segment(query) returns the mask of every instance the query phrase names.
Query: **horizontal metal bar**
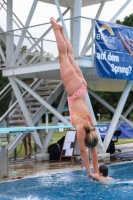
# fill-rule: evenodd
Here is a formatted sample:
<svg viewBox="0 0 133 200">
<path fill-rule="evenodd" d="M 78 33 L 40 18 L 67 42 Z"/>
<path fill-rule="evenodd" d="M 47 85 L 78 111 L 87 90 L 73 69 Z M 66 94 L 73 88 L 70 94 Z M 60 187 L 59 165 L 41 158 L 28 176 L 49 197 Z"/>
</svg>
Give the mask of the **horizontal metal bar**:
<svg viewBox="0 0 133 200">
<path fill-rule="evenodd" d="M 33 39 L 38 40 L 40 38 L 31 37 L 25 36 L 25 38 L 29 39 Z M 55 40 L 42 39 L 44 41 L 57 43 L 56 42 Z M 21 37 L 21 35 L 18 35 L 14 34 L 13 36 L 17 37 Z"/>
<path fill-rule="evenodd" d="M 29 131 L 33 132 L 31 131 L 36 130 L 50 129 L 54 129 L 65 128 L 69 128 L 67 129 L 71 128 L 75 128 L 71 125 L 66 125 L 68 126 L 42 126 L 28 127 L 12 127 L 4 128 L 0 128 L 0 134 L 2 134 L 6 133 L 6 134 L 10 132 L 10 133 L 13 132 L 21 132 L 21 133 L 26 131 L 27 132 L 31 132 Z M 98 128 L 102 127 L 106 127 L 105 126 L 107 127 L 109 125 L 105 124 L 103 125 L 96 125 L 94 126 Z"/>
<path fill-rule="evenodd" d="M 26 131 L 3 131 L 1 132 L 0 130 L 0 134 L 15 134 L 13 135 L 20 134 L 26 134 L 34 132 L 34 130 L 28 130 Z M 2 137 L 0 137 L 0 138 L 4 138 Z"/>
<path fill-rule="evenodd" d="M 44 23 L 31 26 L 21 28 L 7 31 L 5 32 L 1 32 L 0 34 L 7 34 L 11 32 L 22 30 L 30 28 L 32 28 L 45 25 L 51 25 L 51 23 L 49 22 L 45 23 Z M 83 19 L 94 20 L 91 18 L 80 16 L 76 16 L 78 17 L 73 17 L 65 19 L 63 20 L 65 21 L 79 18 Z M 61 20 L 57 20 L 58 22 Z"/>
</svg>

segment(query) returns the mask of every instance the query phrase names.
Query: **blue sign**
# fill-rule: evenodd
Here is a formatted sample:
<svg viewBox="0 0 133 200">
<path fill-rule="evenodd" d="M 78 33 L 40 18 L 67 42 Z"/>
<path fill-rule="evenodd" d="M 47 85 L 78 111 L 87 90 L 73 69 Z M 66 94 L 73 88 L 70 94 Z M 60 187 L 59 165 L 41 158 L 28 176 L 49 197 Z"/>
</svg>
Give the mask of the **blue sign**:
<svg viewBox="0 0 133 200">
<path fill-rule="evenodd" d="M 133 80 L 133 28 L 131 28 L 124 26 L 116 24 L 96 20 L 95 25 L 95 56 L 96 68 L 98 76 L 104 78 L 118 79 L 129 80 Z"/>
<path fill-rule="evenodd" d="M 117 130 L 121 130 L 121 136 L 120 134 L 119 138 L 133 138 L 133 128 L 132 128 L 127 124 L 123 122 L 122 122 L 117 129 Z M 100 128 L 99 127 L 99 131 L 102 138 L 104 138 L 108 130 L 110 123 L 105 123 L 103 124 L 108 125 Z"/>
</svg>

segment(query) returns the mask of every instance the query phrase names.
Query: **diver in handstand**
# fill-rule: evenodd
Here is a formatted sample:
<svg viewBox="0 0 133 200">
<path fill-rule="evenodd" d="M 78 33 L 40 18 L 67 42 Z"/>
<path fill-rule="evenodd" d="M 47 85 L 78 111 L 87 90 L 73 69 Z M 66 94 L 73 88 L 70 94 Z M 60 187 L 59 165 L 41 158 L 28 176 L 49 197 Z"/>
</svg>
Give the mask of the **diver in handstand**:
<svg viewBox="0 0 133 200">
<path fill-rule="evenodd" d="M 97 153 L 96 146 L 98 142 L 98 137 L 92 120 L 86 103 L 86 99 L 87 85 L 82 73 L 74 59 L 72 47 L 69 41 L 65 35 L 63 31 L 63 27 L 57 23 L 55 19 L 51 16 L 50 20 L 56 39 L 59 55 L 60 69 L 60 73 L 61 79 L 65 87 L 68 97 L 68 101 L 70 116 L 71 124 L 76 128 L 77 134 L 77 139 L 79 147 L 82 160 L 86 168 L 88 175 L 88 180 L 91 177 L 96 179 L 99 180 L 98 159 Z M 94 175 L 91 171 L 87 153 L 86 148 L 86 146 L 90 148 L 91 156 L 94 169 Z"/>
</svg>

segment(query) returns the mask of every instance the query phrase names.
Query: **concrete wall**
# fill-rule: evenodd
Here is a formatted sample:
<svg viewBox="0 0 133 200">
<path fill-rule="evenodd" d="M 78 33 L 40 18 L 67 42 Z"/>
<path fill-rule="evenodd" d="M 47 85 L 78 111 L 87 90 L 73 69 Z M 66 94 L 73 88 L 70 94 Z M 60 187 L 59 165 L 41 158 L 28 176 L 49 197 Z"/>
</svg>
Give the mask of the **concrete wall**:
<svg viewBox="0 0 133 200">
<path fill-rule="evenodd" d="M 8 155 L 7 146 L 0 146 L 0 178 L 3 178 L 8 177 Z"/>
</svg>

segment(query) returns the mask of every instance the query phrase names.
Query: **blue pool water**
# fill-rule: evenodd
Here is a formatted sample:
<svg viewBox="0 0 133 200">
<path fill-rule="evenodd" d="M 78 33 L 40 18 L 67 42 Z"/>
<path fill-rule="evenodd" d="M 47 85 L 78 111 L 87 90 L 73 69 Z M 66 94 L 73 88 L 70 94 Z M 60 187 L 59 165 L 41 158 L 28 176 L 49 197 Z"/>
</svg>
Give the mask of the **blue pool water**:
<svg viewBox="0 0 133 200">
<path fill-rule="evenodd" d="M 98 183 L 90 182 L 87 181 L 86 170 L 78 170 L 69 172 L 59 173 L 37 177 L 27 178 L 24 179 L 0 183 L 0 200 L 133 200 L 133 162 L 127 163 L 116 165 L 109 165 L 109 175 L 116 179 L 115 183 L 106 185 Z"/>
</svg>

